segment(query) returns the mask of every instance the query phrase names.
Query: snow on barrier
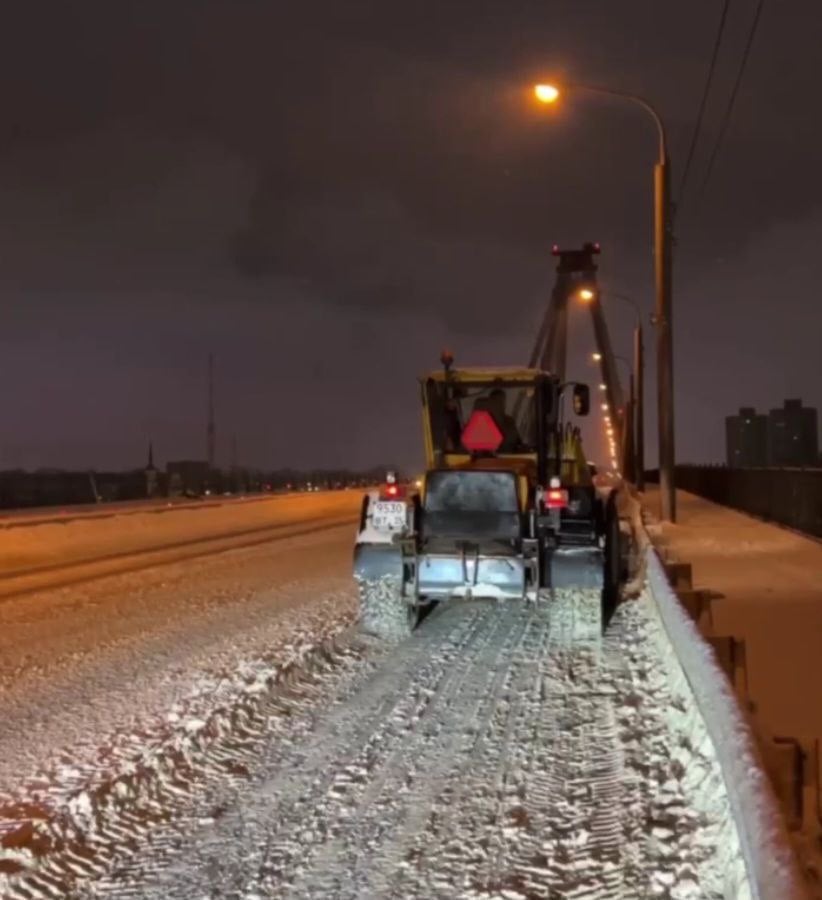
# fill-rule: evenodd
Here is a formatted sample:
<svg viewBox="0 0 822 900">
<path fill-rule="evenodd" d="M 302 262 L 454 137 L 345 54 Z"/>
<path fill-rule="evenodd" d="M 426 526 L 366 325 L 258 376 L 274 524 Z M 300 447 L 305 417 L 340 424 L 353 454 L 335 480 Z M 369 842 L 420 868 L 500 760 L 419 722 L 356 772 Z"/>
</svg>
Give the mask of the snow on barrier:
<svg viewBox="0 0 822 900">
<path fill-rule="evenodd" d="M 740 708 L 736 697 L 713 653 L 681 605 L 668 581 L 663 567 L 654 549 L 643 541 L 647 579 L 653 606 L 689 686 L 713 744 L 722 773 L 745 861 L 752 898 L 756 900 L 798 900 L 807 896 L 789 841 L 785 825 L 752 735 L 750 727 Z"/>
</svg>

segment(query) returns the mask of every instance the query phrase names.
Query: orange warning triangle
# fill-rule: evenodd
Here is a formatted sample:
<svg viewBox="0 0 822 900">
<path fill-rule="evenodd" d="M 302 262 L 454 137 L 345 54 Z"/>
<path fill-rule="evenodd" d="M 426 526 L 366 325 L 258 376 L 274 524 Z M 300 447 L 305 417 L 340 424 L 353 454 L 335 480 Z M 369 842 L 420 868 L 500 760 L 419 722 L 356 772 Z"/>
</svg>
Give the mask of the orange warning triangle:
<svg viewBox="0 0 822 900">
<path fill-rule="evenodd" d="M 470 417 L 461 437 L 463 446 L 470 452 L 478 452 L 485 451 L 496 452 L 503 440 L 503 435 L 491 414 L 484 410 L 476 410 Z"/>
</svg>

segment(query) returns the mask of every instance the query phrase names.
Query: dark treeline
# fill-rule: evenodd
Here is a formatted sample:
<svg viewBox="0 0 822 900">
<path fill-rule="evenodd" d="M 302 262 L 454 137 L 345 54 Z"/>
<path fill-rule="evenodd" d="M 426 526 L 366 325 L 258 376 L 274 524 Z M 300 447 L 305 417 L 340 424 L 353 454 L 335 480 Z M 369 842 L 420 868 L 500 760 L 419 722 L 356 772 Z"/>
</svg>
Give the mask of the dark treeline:
<svg viewBox="0 0 822 900">
<path fill-rule="evenodd" d="M 120 472 L 70 471 L 50 469 L 33 471 L 9 470 L 0 472 L 0 508 L 13 509 L 127 501 L 158 497 L 203 497 L 213 495 L 340 489 L 364 487 L 384 480 L 387 467 L 377 467 L 363 471 L 344 469 L 288 469 L 266 470 L 237 467 L 230 470 L 209 470 L 207 464 L 197 461 L 183 461 L 168 464 L 165 471 L 149 468 Z"/>
</svg>

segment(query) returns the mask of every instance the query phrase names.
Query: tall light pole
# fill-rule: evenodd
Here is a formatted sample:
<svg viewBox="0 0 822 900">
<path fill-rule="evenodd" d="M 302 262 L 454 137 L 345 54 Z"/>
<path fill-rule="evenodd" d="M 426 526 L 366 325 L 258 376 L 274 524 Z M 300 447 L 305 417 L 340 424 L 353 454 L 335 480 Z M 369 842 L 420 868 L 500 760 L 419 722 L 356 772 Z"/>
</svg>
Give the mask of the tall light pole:
<svg viewBox="0 0 822 900">
<path fill-rule="evenodd" d="M 654 170 L 654 205 L 655 239 L 654 246 L 656 303 L 654 321 L 657 331 L 657 382 L 661 519 L 672 522 L 676 521 L 673 369 L 672 316 L 672 220 L 670 194 L 670 165 L 664 124 L 657 110 L 645 99 L 636 95 L 603 87 L 573 83 L 563 86 L 565 90 L 582 92 L 627 101 L 640 107 L 652 117 L 658 133 L 659 155 Z M 562 93 L 558 87 L 548 84 L 541 84 L 534 87 L 536 98 L 542 103 L 555 103 Z"/>
<path fill-rule="evenodd" d="M 608 403 L 614 415 L 614 424 L 617 434 L 617 442 L 620 448 L 621 462 L 620 468 L 630 482 L 635 482 L 634 398 L 633 375 L 628 365 L 628 378 L 626 383 L 629 387 L 627 401 L 619 377 L 616 364 L 618 360 L 626 361 L 614 353 L 601 301 L 604 294 L 592 283 L 581 288 L 576 293 L 576 297 L 590 307 L 595 338 L 599 352 L 597 355 Z"/>
<path fill-rule="evenodd" d="M 208 358 L 208 372 L 207 427 L 207 457 L 209 473 L 209 479 L 211 479 L 215 464 L 216 427 L 215 418 L 214 391 L 214 357 L 213 353 L 209 353 Z"/>
<path fill-rule="evenodd" d="M 622 437 L 623 472 L 630 482 L 637 483 L 637 466 L 635 429 L 636 409 L 635 376 L 630 362 L 624 357 L 620 355 L 615 355 L 615 360 L 624 364 L 628 375 L 628 400 L 623 417 L 624 421 L 624 431 Z"/>
<path fill-rule="evenodd" d="M 635 315 L 633 339 L 633 364 L 632 368 L 623 357 L 614 357 L 628 364 L 630 385 L 629 396 L 629 403 L 632 415 L 630 433 L 632 453 L 631 457 L 633 481 L 639 490 L 644 490 L 644 348 L 641 311 L 636 303 L 631 297 L 609 290 L 600 290 L 596 293 L 588 287 L 582 287 L 577 295 L 584 303 L 592 302 L 597 295 L 622 301 L 630 305 Z"/>
<path fill-rule="evenodd" d="M 635 327 L 634 339 L 635 397 L 635 425 L 636 488 L 640 491 L 644 491 L 645 487 L 644 424 L 644 350 L 642 326 L 640 319 Z"/>
<path fill-rule="evenodd" d="M 633 309 L 636 316 L 633 339 L 633 348 L 634 397 L 635 405 L 634 414 L 635 443 L 634 447 L 635 459 L 635 483 L 638 490 L 643 491 L 645 486 L 644 480 L 644 350 L 642 316 L 638 306 L 634 300 L 628 296 L 608 290 L 602 292 L 605 296 L 620 300 L 629 304 Z"/>
</svg>

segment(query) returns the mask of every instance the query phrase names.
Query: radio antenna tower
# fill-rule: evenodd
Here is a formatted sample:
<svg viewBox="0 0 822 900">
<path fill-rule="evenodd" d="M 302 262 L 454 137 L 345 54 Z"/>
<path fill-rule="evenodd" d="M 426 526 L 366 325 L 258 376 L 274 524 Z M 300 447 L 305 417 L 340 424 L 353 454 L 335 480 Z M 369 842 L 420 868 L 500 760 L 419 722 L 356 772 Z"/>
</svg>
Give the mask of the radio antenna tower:
<svg viewBox="0 0 822 900">
<path fill-rule="evenodd" d="M 207 434 L 207 458 L 209 470 L 213 470 L 215 466 L 215 456 L 216 434 L 214 396 L 214 358 L 213 353 L 209 353 L 208 360 L 208 411 Z"/>
</svg>

